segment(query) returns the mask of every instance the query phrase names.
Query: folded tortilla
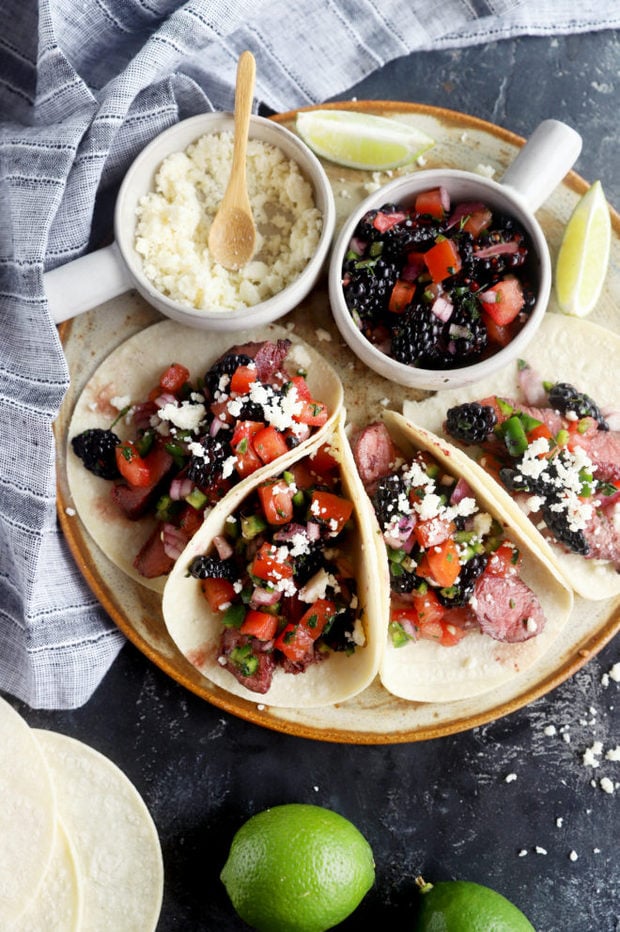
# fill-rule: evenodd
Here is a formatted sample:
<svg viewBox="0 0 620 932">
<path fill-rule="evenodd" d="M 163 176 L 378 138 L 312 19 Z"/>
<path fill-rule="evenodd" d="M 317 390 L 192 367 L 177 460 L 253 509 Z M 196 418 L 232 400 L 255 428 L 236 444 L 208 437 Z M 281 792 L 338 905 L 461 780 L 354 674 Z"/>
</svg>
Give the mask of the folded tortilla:
<svg viewBox="0 0 620 932">
<path fill-rule="evenodd" d="M 173 362 L 187 366 L 192 380 L 204 374 L 215 361 L 233 346 L 253 341 L 288 339 L 292 344 L 285 362 L 286 369 L 291 369 L 296 365 L 307 373 L 306 379 L 313 396 L 327 405 L 330 417 L 323 428 L 278 461 L 278 468 L 285 468 L 285 462 L 300 455 L 314 439 L 331 429 L 342 405 L 343 389 L 338 375 L 319 353 L 284 327 L 273 325 L 235 334 L 201 332 L 167 319 L 137 333 L 119 346 L 101 363 L 84 388 L 76 403 L 68 431 L 67 478 L 74 507 L 90 536 L 111 561 L 133 579 L 150 589 L 162 592 L 166 577 L 148 579 L 139 574 L 133 566 L 133 560 L 156 526 L 155 519 L 147 516 L 134 521 L 125 517 L 109 496 L 112 483 L 89 472 L 71 448 L 71 438 L 90 428 L 110 429 L 121 408 L 144 401 L 164 370 Z M 132 435 L 122 417 L 113 428 L 122 441 Z M 251 479 L 272 470 L 272 464 L 261 468 Z"/>
<path fill-rule="evenodd" d="M 592 323 L 558 314 L 547 313 L 535 339 L 524 352 L 524 359 L 545 381 L 568 382 L 592 397 L 602 409 L 617 409 L 619 404 L 618 373 L 620 366 L 620 336 Z M 511 515 L 511 520 L 556 567 L 576 593 L 589 600 L 604 600 L 620 594 L 620 576 L 611 563 L 585 558 L 567 550 L 543 537 L 505 489 L 487 476 L 493 484 L 493 492 Z M 523 400 L 517 381 L 517 362 L 494 375 L 462 388 L 443 391 L 419 402 L 405 401 L 402 411 L 415 424 L 446 437 L 443 427 L 448 408 L 494 395 Z M 465 447 L 476 475 L 487 475 L 473 458 L 480 454 L 478 446 Z"/>
<path fill-rule="evenodd" d="M 258 694 L 246 688 L 218 662 L 221 621 L 210 609 L 201 591 L 200 580 L 188 575 L 188 567 L 194 557 L 210 552 L 215 537 L 223 531 L 227 517 L 238 511 L 242 503 L 258 483 L 266 478 L 265 474 L 252 477 L 236 487 L 215 506 L 176 562 L 165 586 L 163 597 L 163 615 L 169 634 L 185 657 L 209 680 L 230 693 L 265 706 L 306 708 L 328 705 L 348 699 L 363 691 L 376 677 L 383 649 L 382 629 L 388 612 L 389 582 L 387 576 L 387 564 L 378 561 L 371 511 L 343 429 L 345 413 L 343 409 L 328 438 L 329 450 L 341 464 L 342 493 L 354 503 L 355 528 L 350 539 L 351 560 L 356 572 L 357 594 L 366 645 L 357 647 L 353 653 L 333 652 L 321 662 L 312 664 L 302 673 L 292 675 L 276 668 L 271 686 L 265 694 Z M 302 459 L 325 442 L 326 436 L 313 438 L 310 450 L 298 448 L 289 464 Z M 277 476 L 287 467 L 280 462 L 272 464 L 270 475 Z"/>
<path fill-rule="evenodd" d="M 388 637 L 380 672 L 381 681 L 389 692 L 404 699 L 425 702 L 443 702 L 464 699 L 493 690 L 531 667 L 551 646 L 569 617 L 573 602 L 572 594 L 549 559 L 538 551 L 513 523 L 511 512 L 495 494 L 487 478 L 474 470 L 468 457 L 448 443 L 427 431 L 417 427 L 397 412 L 385 411 L 384 422 L 395 444 L 409 461 L 420 450 L 429 452 L 448 474 L 465 479 L 480 507 L 503 525 L 506 537 L 515 542 L 524 557 L 520 577 L 538 596 L 546 617 L 546 624 L 541 633 L 525 641 L 517 643 L 501 642 L 474 629 L 454 646 L 446 647 L 432 641 L 421 639 L 396 648 Z M 377 521 L 374 536 L 382 562 L 387 568 L 388 558 L 384 540 Z"/>
</svg>

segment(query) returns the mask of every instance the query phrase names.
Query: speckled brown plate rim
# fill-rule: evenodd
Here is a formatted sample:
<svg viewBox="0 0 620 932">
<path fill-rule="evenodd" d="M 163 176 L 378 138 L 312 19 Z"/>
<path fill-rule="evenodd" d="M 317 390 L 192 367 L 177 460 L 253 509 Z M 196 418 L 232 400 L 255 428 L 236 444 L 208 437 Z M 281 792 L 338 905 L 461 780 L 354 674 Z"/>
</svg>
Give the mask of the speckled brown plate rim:
<svg viewBox="0 0 620 932">
<path fill-rule="evenodd" d="M 110 594 L 109 584 L 99 570 L 106 567 L 106 573 L 125 575 L 113 566 L 90 539 L 77 519 L 66 512 L 71 502 L 64 469 L 64 455 L 59 452 L 58 491 L 58 511 L 59 521 L 71 552 L 84 579 L 103 608 L 131 643 L 159 668 L 186 689 L 232 715 L 278 732 L 314 740 L 365 745 L 394 744 L 434 739 L 474 728 L 507 715 L 543 696 L 572 676 L 605 646 L 620 629 L 620 599 L 610 607 L 611 615 L 599 629 L 582 643 L 574 654 L 551 673 L 508 700 L 486 708 L 478 714 L 455 715 L 453 719 L 438 724 L 388 732 L 358 731 L 347 728 L 319 728 L 307 723 L 281 717 L 287 710 L 279 710 L 276 716 L 268 708 L 228 694 L 202 677 L 177 649 L 163 628 L 157 635 L 167 640 L 165 653 L 141 635 L 136 625 Z M 426 115 L 450 126 L 487 133 L 517 147 L 524 143 L 522 137 L 485 120 L 453 110 L 406 102 L 357 100 L 306 107 L 301 110 L 328 109 L 344 109 L 384 115 L 403 113 Z M 163 627 L 158 594 L 142 589 L 145 619 Z M 588 183 L 575 172 L 570 172 L 562 183 L 579 195 L 587 191 Z M 61 342 L 65 345 L 71 340 L 72 321 L 68 321 L 59 327 Z M 281 123 L 292 123 L 299 110 L 274 115 L 272 119 Z M 612 209 L 612 225 L 615 235 L 620 237 L 620 215 Z M 61 431 L 56 424 L 58 448 L 66 444 L 66 430 Z M 152 316 L 144 323 L 153 323 L 161 318 L 154 310 Z M 62 423 L 69 423 L 70 411 Z"/>
</svg>

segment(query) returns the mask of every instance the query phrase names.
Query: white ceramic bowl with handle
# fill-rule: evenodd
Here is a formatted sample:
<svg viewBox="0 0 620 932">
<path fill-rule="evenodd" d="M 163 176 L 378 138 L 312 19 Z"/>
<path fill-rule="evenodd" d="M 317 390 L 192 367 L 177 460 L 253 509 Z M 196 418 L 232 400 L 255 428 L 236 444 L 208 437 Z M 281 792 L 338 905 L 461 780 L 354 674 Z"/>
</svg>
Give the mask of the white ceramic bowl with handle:
<svg viewBox="0 0 620 932">
<path fill-rule="evenodd" d="M 500 369 L 519 356 L 535 334 L 546 311 L 551 288 L 552 274 L 550 254 L 544 234 L 534 214 L 573 165 L 581 149 L 581 136 L 561 121 L 547 120 L 540 124 L 499 182 L 471 172 L 447 169 L 422 170 L 399 178 L 379 189 L 363 201 L 344 224 L 332 251 L 329 274 L 329 294 L 332 313 L 339 331 L 351 349 L 369 367 L 387 379 L 403 386 L 427 390 L 457 387 L 472 383 Z M 411 366 L 395 360 L 369 341 L 357 326 L 345 301 L 342 284 L 342 267 L 349 245 L 360 219 L 369 211 L 389 203 L 408 208 L 419 193 L 438 187 L 446 188 L 453 205 L 468 201 L 481 201 L 492 209 L 514 218 L 526 232 L 529 242 L 528 271 L 535 283 L 536 302 L 525 323 L 508 345 L 483 360 L 461 368 L 434 370 Z"/>
<path fill-rule="evenodd" d="M 134 288 L 153 306 L 167 316 L 191 327 L 216 331 L 235 331 L 269 323 L 288 313 L 308 295 L 319 277 L 331 246 L 335 225 L 335 207 L 332 189 L 321 163 L 300 139 L 280 124 L 258 116 L 250 117 L 250 139 L 257 139 L 277 147 L 290 159 L 296 162 L 313 189 L 315 205 L 322 214 L 322 230 L 316 251 L 300 275 L 280 292 L 258 304 L 233 310 L 198 310 L 175 301 L 158 291 L 144 274 L 141 257 L 134 248 L 137 204 L 143 196 L 154 189 L 154 179 L 161 162 L 170 154 L 183 151 L 202 135 L 234 130 L 234 118 L 232 113 L 214 112 L 193 117 L 176 124 L 156 137 L 140 154 L 131 165 L 120 188 L 116 203 L 114 225 L 115 241 L 110 245 L 72 261 L 45 274 L 44 285 L 53 321 L 60 323 Z"/>
</svg>

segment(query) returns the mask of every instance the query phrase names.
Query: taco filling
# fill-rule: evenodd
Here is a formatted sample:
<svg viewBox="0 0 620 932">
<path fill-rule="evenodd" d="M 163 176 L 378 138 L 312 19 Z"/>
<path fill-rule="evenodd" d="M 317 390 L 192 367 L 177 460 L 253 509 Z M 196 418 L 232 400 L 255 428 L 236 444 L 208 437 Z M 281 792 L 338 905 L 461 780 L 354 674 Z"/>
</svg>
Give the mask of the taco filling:
<svg viewBox="0 0 620 932">
<path fill-rule="evenodd" d="M 510 397 L 493 396 L 453 407 L 446 412 L 445 433 L 461 444 L 477 446 L 482 451 L 478 461 L 510 494 L 542 534 L 565 552 L 579 555 L 587 560 L 605 561 L 620 572 L 620 431 L 611 429 L 595 400 L 566 382 L 543 382 L 529 366 L 521 364 L 520 379 L 532 403 L 524 404 Z"/>
<path fill-rule="evenodd" d="M 522 554 L 514 542 L 506 536 L 502 525 L 477 502 L 475 494 L 464 478 L 454 478 L 428 450 L 418 450 L 409 458 L 396 446 L 384 423 L 374 423 L 363 429 L 354 440 L 353 451 L 359 473 L 372 502 L 388 556 L 391 596 L 389 629 L 392 646 L 399 647 L 418 639 L 434 641 L 445 647 L 451 647 L 473 632 L 482 633 L 497 641 L 514 643 L 528 640 L 543 632 L 547 618 L 538 597 L 521 578 Z"/>
<path fill-rule="evenodd" d="M 252 342 L 230 348 L 208 370 L 202 378 L 191 381 L 189 369 L 175 361 L 166 368 L 146 398 L 114 400 L 121 412 L 108 429 L 96 428 L 83 430 L 71 439 L 72 449 L 86 468 L 99 477 L 110 480 L 110 500 L 121 515 L 133 522 L 147 517 L 156 519 L 156 526 L 137 554 L 132 555 L 133 565 L 141 577 L 150 579 L 168 574 L 181 552 L 203 521 L 206 510 L 224 496 L 232 486 L 296 447 L 327 423 L 329 412 L 326 404 L 313 397 L 300 366 L 287 364 L 291 342 L 285 338 L 274 341 Z M 123 441 L 113 429 L 123 419 Z"/>
<path fill-rule="evenodd" d="M 352 653 L 365 643 L 349 539 L 353 526 L 353 503 L 343 492 L 340 480 L 340 465 L 324 445 L 313 454 L 290 465 L 286 470 L 257 484 L 238 509 L 229 515 L 208 552 L 193 557 L 187 569 L 189 574 L 198 580 L 209 609 L 221 625 L 216 661 L 251 692 L 265 694 L 270 689 L 275 671 L 299 675 L 334 652 Z"/>
</svg>

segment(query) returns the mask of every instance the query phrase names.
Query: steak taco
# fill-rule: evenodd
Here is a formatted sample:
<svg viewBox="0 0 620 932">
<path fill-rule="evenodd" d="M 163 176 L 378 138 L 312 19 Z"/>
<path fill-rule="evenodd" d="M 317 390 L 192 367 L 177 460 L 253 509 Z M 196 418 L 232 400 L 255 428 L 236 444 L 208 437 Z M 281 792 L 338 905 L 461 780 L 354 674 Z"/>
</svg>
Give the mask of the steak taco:
<svg viewBox="0 0 620 932">
<path fill-rule="evenodd" d="M 271 470 L 276 459 L 283 464 L 300 454 L 316 436 L 330 429 L 342 405 L 342 387 L 337 374 L 314 349 L 275 324 L 240 336 L 238 345 L 230 346 L 230 336 L 216 333 L 203 334 L 172 321 L 162 321 L 129 338 L 103 361 L 86 385 L 76 403 L 68 431 L 67 476 L 73 504 L 91 537 L 112 562 L 143 585 L 161 592 L 172 566 L 211 508 L 236 485 Z"/>
<path fill-rule="evenodd" d="M 163 592 L 163 616 L 170 635 L 186 658 L 210 681 L 239 697 L 273 706 L 304 707 L 332 704 L 357 695 L 376 677 L 383 648 L 382 625 L 387 609 L 387 569 L 378 562 L 371 517 L 340 419 L 329 436 L 313 442 L 310 450 L 235 488 L 215 506 L 177 561 Z"/>
<path fill-rule="evenodd" d="M 428 432 L 413 425 L 396 412 L 385 411 L 384 420 L 363 428 L 353 439 L 353 454 L 360 477 L 372 503 L 378 526 L 375 534 L 381 561 L 389 570 L 390 601 L 387 642 L 380 672 L 384 688 L 403 699 L 422 701 L 449 701 L 467 698 L 493 689 L 530 667 L 550 646 L 570 614 L 573 597 L 550 562 L 536 552 L 529 539 L 511 525 L 509 513 L 493 495 L 488 480 L 479 477 L 464 454 Z"/>
<path fill-rule="evenodd" d="M 588 600 L 604 600 L 620 593 L 620 415 L 617 373 L 620 362 L 620 337 L 588 322 L 553 314 L 546 316 L 536 342 L 528 349 L 526 359 L 494 376 L 459 391 L 447 391 L 418 403 L 405 402 L 404 413 L 416 423 L 442 434 L 466 450 L 477 468 L 491 476 L 506 507 L 512 509 L 514 523 L 553 561 L 576 593 Z M 596 357 L 605 348 L 604 366 Z"/>
</svg>

